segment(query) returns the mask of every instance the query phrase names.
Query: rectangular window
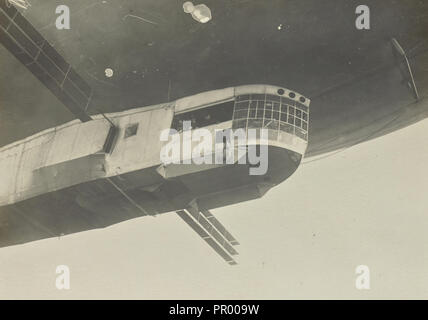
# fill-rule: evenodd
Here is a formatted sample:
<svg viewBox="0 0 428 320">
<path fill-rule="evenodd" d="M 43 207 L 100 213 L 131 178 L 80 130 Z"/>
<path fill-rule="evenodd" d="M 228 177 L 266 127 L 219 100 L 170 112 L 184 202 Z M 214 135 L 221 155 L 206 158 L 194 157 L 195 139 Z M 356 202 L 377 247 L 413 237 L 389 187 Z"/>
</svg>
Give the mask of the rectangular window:
<svg viewBox="0 0 428 320">
<path fill-rule="evenodd" d="M 248 110 L 237 110 L 239 111 L 235 111 L 234 115 L 234 119 L 246 119 L 248 115 Z"/>
<path fill-rule="evenodd" d="M 257 107 L 257 102 L 255 101 L 251 101 L 250 104 L 250 109 L 254 109 L 254 111 Z"/>
<path fill-rule="evenodd" d="M 275 95 L 267 95 L 266 98 L 267 102 L 269 99 L 269 101 L 280 102 L 280 97 Z"/>
<path fill-rule="evenodd" d="M 248 105 L 249 105 L 248 101 L 244 102 L 239 102 L 235 104 L 235 111 L 239 110 L 243 110 L 248 109 Z"/>
<path fill-rule="evenodd" d="M 263 94 L 252 94 L 251 97 L 252 100 L 264 101 L 265 99 L 265 95 Z"/>
<path fill-rule="evenodd" d="M 250 96 L 248 93 L 247 95 L 243 95 L 237 96 L 236 101 L 246 101 L 250 100 Z"/>
<path fill-rule="evenodd" d="M 190 121 L 191 123 L 192 129 L 194 129 L 228 121 L 232 120 L 235 101 L 228 101 L 226 102 L 220 103 L 212 106 L 206 107 L 176 115 L 174 117 L 172 124 L 172 128 L 182 132 L 183 128 L 183 121 Z M 240 110 L 244 112 L 247 117 L 247 110 Z"/>
<path fill-rule="evenodd" d="M 281 107 L 281 112 L 287 114 L 288 110 L 287 112 L 288 106 L 286 104 L 282 104 Z"/>
<path fill-rule="evenodd" d="M 303 112 L 303 120 L 307 121 L 307 120 L 308 116 L 307 118 L 307 113 Z"/>
<path fill-rule="evenodd" d="M 256 109 L 250 109 L 249 118 L 255 118 L 256 116 Z"/>
<path fill-rule="evenodd" d="M 256 117 L 259 118 L 263 118 L 264 113 L 264 109 L 261 107 L 257 109 L 257 112 Z"/>
<path fill-rule="evenodd" d="M 281 97 L 281 100 L 282 104 L 286 104 L 294 106 L 296 102 L 293 100 L 286 97 Z"/>
<path fill-rule="evenodd" d="M 298 102 L 297 101 L 296 106 L 305 112 L 308 112 L 308 107 Z"/>
<path fill-rule="evenodd" d="M 308 128 L 307 122 L 303 121 L 302 126 L 302 127 L 306 132 Z"/>
</svg>

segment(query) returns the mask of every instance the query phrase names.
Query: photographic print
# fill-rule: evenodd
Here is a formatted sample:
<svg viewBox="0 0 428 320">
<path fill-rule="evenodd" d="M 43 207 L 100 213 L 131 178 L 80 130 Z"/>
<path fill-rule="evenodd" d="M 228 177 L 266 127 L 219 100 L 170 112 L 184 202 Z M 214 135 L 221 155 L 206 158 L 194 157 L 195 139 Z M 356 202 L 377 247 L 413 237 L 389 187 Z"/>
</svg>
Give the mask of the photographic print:
<svg viewBox="0 0 428 320">
<path fill-rule="evenodd" d="M 0 300 L 54 299 L 223 300 L 313 300 L 428 299 L 428 98 L 428 0 L 417 0 L 0 0 Z M 258 303 L 233 303 L 206 308 L 170 302 L 168 315 L 257 315 Z"/>
</svg>

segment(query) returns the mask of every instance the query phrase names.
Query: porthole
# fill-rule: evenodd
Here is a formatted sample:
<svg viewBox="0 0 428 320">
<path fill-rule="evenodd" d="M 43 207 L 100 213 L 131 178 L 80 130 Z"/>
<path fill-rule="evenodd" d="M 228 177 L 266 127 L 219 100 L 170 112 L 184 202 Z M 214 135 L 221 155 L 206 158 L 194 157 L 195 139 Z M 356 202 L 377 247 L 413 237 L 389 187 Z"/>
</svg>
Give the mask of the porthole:
<svg viewBox="0 0 428 320">
<path fill-rule="evenodd" d="M 294 92 L 290 92 L 289 95 L 290 98 L 295 98 L 296 94 Z"/>
<path fill-rule="evenodd" d="M 277 91 L 278 95 L 283 95 L 285 93 L 284 89 L 278 89 Z"/>
</svg>

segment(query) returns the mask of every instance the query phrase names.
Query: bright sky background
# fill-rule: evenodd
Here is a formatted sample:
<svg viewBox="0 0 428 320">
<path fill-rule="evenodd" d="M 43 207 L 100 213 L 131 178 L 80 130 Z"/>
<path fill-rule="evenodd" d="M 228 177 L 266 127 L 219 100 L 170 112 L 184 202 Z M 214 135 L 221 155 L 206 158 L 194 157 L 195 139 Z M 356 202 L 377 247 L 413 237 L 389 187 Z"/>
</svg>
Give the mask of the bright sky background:
<svg viewBox="0 0 428 320">
<path fill-rule="evenodd" d="M 238 266 L 231 267 L 224 262 L 183 222 L 173 213 L 151 218 L 142 218 L 125 222 L 103 230 L 90 231 L 61 238 L 51 239 L 0 249 L 0 298 L 62 298 L 211 299 L 369 298 L 428 298 L 428 147 L 427 143 L 428 119 L 414 125 L 375 140 L 358 145 L 321 160 L 306 163 L 288 180 L 270 191 L 261 199 L 212 211 L 240 242 Z M 71 290 L 61 292 L 55 288 L 56 266 L 61 264 L 69 265 L 71 273 Z M 355 267 L 363 264 L 370 268 L 371 290 L 361 291 L 355 288 Z"/>
</svg>

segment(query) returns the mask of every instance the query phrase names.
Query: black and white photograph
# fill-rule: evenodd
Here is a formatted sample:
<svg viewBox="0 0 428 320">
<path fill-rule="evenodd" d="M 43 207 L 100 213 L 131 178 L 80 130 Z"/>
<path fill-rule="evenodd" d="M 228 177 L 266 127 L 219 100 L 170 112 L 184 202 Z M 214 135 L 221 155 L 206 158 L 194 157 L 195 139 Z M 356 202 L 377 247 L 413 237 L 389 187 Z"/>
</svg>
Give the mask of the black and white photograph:
<svg viewBox="0 0 428 320">
<path fill-rule="evenodd" d="M 210 317 L 256 315 L 261 311 L 257 303 L 186 307 L 172 300 L 428 300 L 428 0 L 0 0 L 0 300 L 170 300 L 169 316 Z"/>
</svg>

